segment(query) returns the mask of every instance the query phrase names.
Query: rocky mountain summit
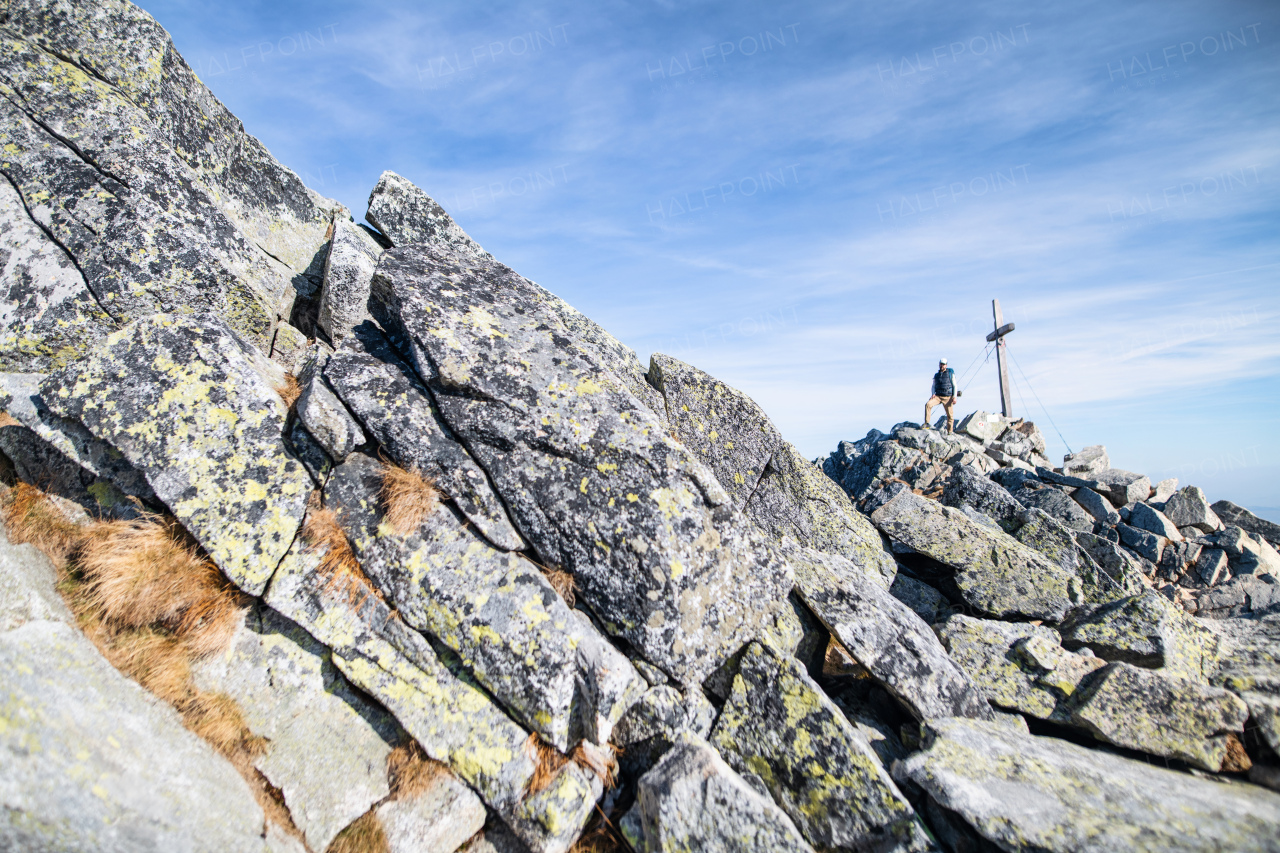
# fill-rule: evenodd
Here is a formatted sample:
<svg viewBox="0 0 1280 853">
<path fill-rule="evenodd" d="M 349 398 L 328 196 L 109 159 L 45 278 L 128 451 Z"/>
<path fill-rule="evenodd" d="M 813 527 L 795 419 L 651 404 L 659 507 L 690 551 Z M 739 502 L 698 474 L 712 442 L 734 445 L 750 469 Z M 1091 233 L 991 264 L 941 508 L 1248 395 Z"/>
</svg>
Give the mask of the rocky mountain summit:
<svg viewBox="0 0 1280 853">
<path fill-rule="evenodd" d="M 0 174 L 0 662 L 0 849 L 41 851 L 683 851 L 1280 850 L 1280 601 L 1277 526 L 1187 487 L 1112 468 L 1102 446 L 1051 464 L 1036 426 L 975 412 L 951 436 L 910 423 L 848 443 L 817 464 L 804 458 L 749 397 L 692 366 L 658 353 L 648 363 L 574 308 L 488 254 L 423 190 L 390 171 L 372 188 L 365 225 L 275 161 L 197 79 L 155 20 L 123 0 L 11 0 L 0 7 Z"/>
</svg>

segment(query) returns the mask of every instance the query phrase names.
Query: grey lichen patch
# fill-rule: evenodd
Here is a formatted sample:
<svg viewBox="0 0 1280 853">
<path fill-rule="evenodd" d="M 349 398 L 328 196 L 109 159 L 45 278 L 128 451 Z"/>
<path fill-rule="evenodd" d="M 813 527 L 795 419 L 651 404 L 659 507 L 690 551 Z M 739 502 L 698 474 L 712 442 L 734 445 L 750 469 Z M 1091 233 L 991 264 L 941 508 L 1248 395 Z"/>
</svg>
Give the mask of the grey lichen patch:
<svg viewBox="0 0 1280 853">
<path fill-rule="evenodd" d="M 911 808 L 862 736 L 793 658 L 784 657 L 758 643 L 751 644 L 742 659 L 729 696 L 709 740 L 738 772 L 755 774 L 809 842 L 822 850 L 924 850 L 930 846 Z"/>
<path fill-rule="evenodd" d="M 298 531 L 312 483 L 303 466 L 287 452 L 282 437 L 286 407 L 253 362 L 254 352 L 221 319 L 207 315 L 192 318 L 158 314 L 111 334 L 83 360 L 47 378 L 41 395 L 56 414 L 81 421 L 94 435 L 118 449 L 145 476 L 155 492 L 237 586 L 252 594 L 260 594 Z"/>
</svg>

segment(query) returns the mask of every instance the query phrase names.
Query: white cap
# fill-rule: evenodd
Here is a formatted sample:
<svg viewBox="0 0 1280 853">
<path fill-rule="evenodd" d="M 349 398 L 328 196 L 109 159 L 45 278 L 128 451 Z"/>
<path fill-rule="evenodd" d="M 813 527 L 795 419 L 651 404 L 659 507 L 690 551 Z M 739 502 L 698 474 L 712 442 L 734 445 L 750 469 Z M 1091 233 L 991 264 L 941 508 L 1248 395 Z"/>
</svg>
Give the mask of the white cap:
<svg viewBox="0 0 1280 853">
<path fill-rule="evenodd" d="M 938 360 L 942 364 L 946 364 L 948 361 L 946 357 L 943 357 Z"/>
</svg>

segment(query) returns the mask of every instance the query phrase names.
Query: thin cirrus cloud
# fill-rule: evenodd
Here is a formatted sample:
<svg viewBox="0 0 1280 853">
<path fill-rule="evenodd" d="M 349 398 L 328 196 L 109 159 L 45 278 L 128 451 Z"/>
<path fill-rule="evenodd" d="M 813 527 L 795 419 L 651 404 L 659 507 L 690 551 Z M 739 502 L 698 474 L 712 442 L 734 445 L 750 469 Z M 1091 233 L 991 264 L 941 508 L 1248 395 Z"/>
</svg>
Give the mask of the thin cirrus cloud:
<svg viewBox="0 0 1280 853">
<path fill-rule="evenodd" d="M 982 353 L 994 296 L 1013 322 L 1015 409 L 1045 423 L 1056 452 L 1102 441 L 1127 468 L 1201 476 L 1211 496 L 1280 507 L 1280 451 L 1251 437 L 1276 418 L 1280 251 L 1280 95 L 1280 7 L 1264 2 L 1090 2 L 1049 9 L 1015 2 L 745 3 L 441 4 L 158 0 L 145 3 L 212 89 L 281 160 L 361 217 L 368 191 L 386 167 L 408 176 L 437 198 L 484 247 L 602 323 L 644 357 L 659 350 L 684 358 L 753 395 L 808 457 L 824 456 L 840 440 L 916 417 L 937 356 L 962 369 Z M 990 364 L 969 381 L 962 409 L 999 406 Z M 284 57 L 282 37 L 324 30 L 325 42 Z M 1222 445 L 1253 447 L 1250 465 L 1217 464 Z M 239 52 L 244 68 L 211 73 L 210 59 Z M 252 45 L 275 45 L 264 59 Z"/>
</svg>

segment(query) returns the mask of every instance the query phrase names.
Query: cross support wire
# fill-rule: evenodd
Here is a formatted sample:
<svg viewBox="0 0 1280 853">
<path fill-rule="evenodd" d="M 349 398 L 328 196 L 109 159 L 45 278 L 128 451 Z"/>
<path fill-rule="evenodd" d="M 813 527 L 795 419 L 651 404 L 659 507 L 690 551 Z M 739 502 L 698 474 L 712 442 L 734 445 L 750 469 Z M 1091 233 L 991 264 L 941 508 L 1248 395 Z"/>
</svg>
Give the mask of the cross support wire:
<svg viewBox="0 0 1280 853">
<path fill-rule="evenodd" d="M 1002 312 L 998 299 L 993 299 L 993 308 L 994 330 L 986 336 L 987 342 L 996 342 L 996 350 L 1002 410 L 1002 415 L 1006 418 L 1012 418 L 1012 408 L 1011 389 L 1008 371 L 1005 337 L 1016 328 L 1014 323 L 1004 324 Z"/>
</svg>

